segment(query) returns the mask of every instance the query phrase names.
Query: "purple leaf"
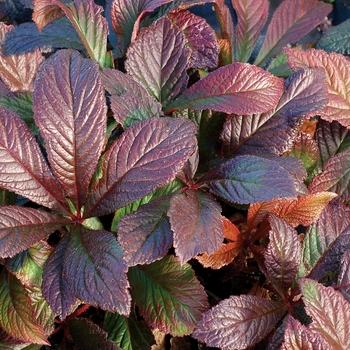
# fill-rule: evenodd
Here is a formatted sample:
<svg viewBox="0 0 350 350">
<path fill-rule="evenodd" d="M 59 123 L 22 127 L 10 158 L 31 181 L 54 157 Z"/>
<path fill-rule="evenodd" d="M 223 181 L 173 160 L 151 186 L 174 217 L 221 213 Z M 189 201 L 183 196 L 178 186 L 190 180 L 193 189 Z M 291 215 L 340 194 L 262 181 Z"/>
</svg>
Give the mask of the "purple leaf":
<svg viewBox="0 0 350 350">
<path fill-rule="evenodd" d="M 267 20 L 269 12 L 269 0 L 232 0 L 232 5 L 236 13 L 238 22 L 235 28 L 235 59 L 242 62 L 248 62 L 261 33 Z"/>
<path fill-rule="evenodd" d="M 199 184 L 205 184 L 213 194 L 231 203 L 248 204 L 265 201 L 280 197 L 295 197 L 296 193 L 291 175 L 276 162 L 255 156 L 247 155 L 234 158 L 208 171 L 204 176 L 199 179 Z"/>
<path fill-rule="evenodd" d="M 350 250 L 347 250 L 343 255 L 340 262 L 340 268 L 337 285 L 338 290 L 340 291 L 348 302 L 350 302 Z"/>
<path fill-rule="evenodd" d="M 195 134 L 196 129 L 193 123 L 185 119 L 159 118 L 152 118 L 141 122 L 125 131 L 103 156 L 101 169 L 103 176 L 95 185 L 86 207 L 86 217 L 107 214 L 112 212 L 144 197 L 156 189 L 161 187 L 173 179 L 182 168 L 185 162 L 194 151 L 196 144 Z"/>
<path fill-rule="evenodd" d="M 0 106 L 0 186 L 3 188 L 21 195 L 39 204 L 66 213 L 67 211 L 61 202 L 65 202 L 62 191 L 56 181 L 53 177 L 47 164 L 33 135 L 30 131 L 25 123 L 13 112 Z"/>
<path fill-rule="evenodd" d="M 348 335 L 348 330 L 350 326 L 350 303 L 346 301 L 340 292 L 336 291 L 331 287 L 324 287 L 316 281 L 309 279 L 300 279 L 299 282 L 302 294 L 306 312 L 312 317 L 313 321 L 309 326 L 310 329 L 316 332 L 329 343 L 331 349 L 350 349 L 350 339 Z"/>
<path fill-rule="evenodd" d="M 223 242 L 223 232 L 224 228 L 223 219 L 221 215 L 221 207 L 212 195 L 199 190 L 195 191 L 190 189 L 185 192 L 175 195 L 171 200 L 168 215 L 170 219 L 171 228 L 174 233 L 174 245 L 177 256 L 182 264 L 201 253 L 211 254 L 220 248 Z"/>
<path fill-rule="evenodd" d="M 188 264 L 181 265 L 175 257 L 167 255 L 161 260 L 156 261 L 148 265 L 140 265 L 130 268 L 128 275 L 132 289 L 131 290 L 132 295 L 139 309 L 140 313 L 145 320 L 147 324 L 153 328 L 158 328 L 164 332 L 169 333 L 175 336 L 182 336 L 192 333 L 203 312 L 207 310 L 209 306 L 207 301 L 207 297 L 203 287 L 196 278 L 194 272 Z"/>
<path fill-rule="evenodd" d="M 118 241 L 124 252 L 124 257 L 129 267 L 139 264 L 148 264 L 165 256 L 173 242 L 173 236 L 171 231 L 168 217 L 166 216 L 169 206 L 170 196 L 165 196 L 156 199 L 142 206 L 136 211 L 122 218 L 118 227 Z"/>
<path fill-rule="evenodd" d="M 129 285 L 126 274 L 127 270 L 127 266 L 123 258 L 122 250 L 118 244 L 115 237 L 112 233 L 105 231 L 92 231 L 80 226 L 71 233 L 69 242 L 65 252 L 63 273 L 66 277 L 70 291 L 78 298 L 84 302 L 108 311 L 117 312 L 123 315 L 129 315 L 131 299 L 128 289 Z"/>
<path fill-rule="evenodd" d="M 212 69 L 217 67 L 218 63 L 218 58 L 220 49 L 217 41 L 215 32 L 209 24 L 202 18 L 195 15 L 188 11 L 183 11 L 173 10 L 168 15 L 168 17 L 173 23 L 177 27 L 183 32 L 186 38 L 188 46 L 190 47 L 192 51 L 189 66 L 189 68 L 200 68 L 205 69 L 210 68 Z"/>
<path fill-rule="evenodd" d="M 206 343 L 207 346 L 219 347 L 223 350 L 236 349 L 244 349 L 254 345 L 262 339 L 275 327 L 277 322 L 286 310 L 283 303 L 275 301 L 263 299 L 255 296 L 247 295 L 233 296 L 222 301 L 204 314 L 193 334 L 194 338 Z"/>
<path fill-rule="evenodd" d="M 142 30 L 134 43 L 129 47 L 125 64 L 126 71 L 131 77 L 141 85 L 164 106 L 168 104 L 181 92 L 186 88 L 188 80 L 187 69 L 191 50 L 186 45 L 186 39 L 183 33 L 176 27 L 171 22 L 168 18 L 164 17 L 155 22 L 149 27 Z"/>
<path fill-rule="evenodd" d="M 64 255 L 68 246 L 69 236 L 67 233 L 61 240 L 46 262 L 43 272 L 42 293 L 53 311 L 58 314 L 61 320 L 64 320 L 74 309 L 77 304 L 78 300 L 69 290 L 67 280 L 63 273 L 63 267 Z"/>
<path fill-rule="evenodd" d="M 308 70 L 298 71 L 285 82 L 285 90 L 278 104 L 274 110 L 263 114 L 253 115 L 248 116 L 242 115 L 229 117 L 224 125 L 221 136 L 226 154 L 230 155 L 234 153 L 252 153 L 256 150 L 264 149 L 277 154 L 281 154 L 292 147 L 293 140 L 297 135 L 300 117 L 315 113 L 321 110 L 327 102 L 327 92 L 325 84 L 325 74 L 323 69 L 306 69 Z"/>
<path fill-rule="evenodd" d="M 68 219 L 60 216 L 36 209 L 11 206 L 0 207 L 0 258 L 11 257 L 27 249 L 32 245 L 45 238 L 57 229 L 72 222 Z"/>
<path fill-rule="evenodd" d="M 104 145 L 104 139 L 106 131 L 106 116 L 107 110 L 103 88 L 99 79 L 98 66 L 89 59 L 83 59 L 78 52 L 71 50 L 60 50 L 46 61 L 40 68 L 36 82 L 33 97 L 33 103 L 36 123 L 45 139 L 48 156 L 53 171 L 68 196 L 72 201 L 79 213 L 86 199 L 88 187 Z"/>
<path fill-rule="evenodd" d="M 123 125 L 124 129 L 125 129 L 135 124 L 139 121 L 162 115 L 162 105 L 156 101 L 154 97 L 149 96 L 147 90 L 137 83 L 129 76 L 115 69 L 105 69 L 102 73 L 102 81 L 105 88 L 111 95 L 110 99 L 111 101 L 111 108 L 114 114 L 114 118 Z"/>
<path fill-rule="evenodd" d="M 258 67 L 243 63 L 237 62 L 220 68 L 206 76 L 186 90 L 174 101 L 165 108 L 169 111 L 176 109 L 192 108 L 196 110 L 205 109 L 211 109 L 227 113 L 244 114 L 261 113 L 269 111 L 276 106 L 283 90 L 283 81 Z"/>
<path fill-rule="evenodd" d="M 298 235 L 295 229 L 282 219 L 274 215 L 270 214 L 269 219 L 271 230 L 269 233 L 269 243 L 264 255 L 267 274 L 273 284 L 282 297 L 284 294 L 291 286 L 300 266 L 301 252 L 301 246 Z"/>
<path fill-rule="evenodd" d="M 254 63 L 256 65 L 263 66 L 269 58 L 281 52 L 285 46 L 296 42 L 307 34 L 318 25 L 322 23 L 324 19 L 332 10 L 332 5 L 316 0 L 310 0 L 306 2 L 303 0 L 284 0 L 274 13 L 267 30 L 264 42 L 260 50 L 259 54 Z"/>
</svg>

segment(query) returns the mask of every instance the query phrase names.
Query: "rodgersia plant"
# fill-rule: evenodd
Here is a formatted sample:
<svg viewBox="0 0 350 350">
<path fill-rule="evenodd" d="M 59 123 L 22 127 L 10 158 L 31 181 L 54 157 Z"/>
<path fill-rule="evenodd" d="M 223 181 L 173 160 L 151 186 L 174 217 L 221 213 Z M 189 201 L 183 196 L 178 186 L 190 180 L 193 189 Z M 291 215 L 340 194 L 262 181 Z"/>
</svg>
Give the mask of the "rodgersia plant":
<svg viewBox="0 0 350 350">
<path fill-rule="evenodd" d="M 332 9 L 331 5 L 318 1 L 285 0 L 275 12 L 265 33 L 263 29 L 268 17 L 268 0 L 231 2 L 237 18 L 233 21 L 229 7 L 222 1 L 119 0 L 107 1 L 104 8 L 90 0 L 60 1 L 37 0 L 16 5 L 10 0 L 2 3 L 3 11 L 11 18 L 20 18 L 23 9 L 33 9 L 33 21 L 14 26 L 1 23 L 0 172 L 0 302 L 0 345 L 6 349 L 51 347 L 93 349 L 149 349 L 154 342 L 151 329 L 158 329 L 174 337 L 191 336 L 193 340 L 224 349 L 246 349 L 260 343 L 271 349 L 349 349 L 349 341 L 344 330 L 349 327 L 349 179 L 348 175 L 349 151 L 349 62 L 343 55 L 315 49 L 306 50 L 295 43 L 322 22 Z M 216 33 L 206 21 L 187 10 L 199 3 L 213 3 L 221 33 Z M 222 290 L 211 287 L 210 276 L 216 276 Z M 317 125 L 315 132 L 305 132 L 307 125 Z M 230 283 L 230 293 L 223 287 Z"/>
</svg>

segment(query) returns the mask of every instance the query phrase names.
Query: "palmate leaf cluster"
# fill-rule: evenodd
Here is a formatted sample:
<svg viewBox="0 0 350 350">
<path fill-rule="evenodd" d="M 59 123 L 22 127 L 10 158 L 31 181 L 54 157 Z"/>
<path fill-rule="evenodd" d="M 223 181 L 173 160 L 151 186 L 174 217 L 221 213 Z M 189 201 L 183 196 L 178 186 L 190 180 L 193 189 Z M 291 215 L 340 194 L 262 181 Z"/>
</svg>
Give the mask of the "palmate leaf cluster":
<svg viewBox="0 0 350 350">
<path fill-rule="evenodd" d="M 10 0 L 0 3 L 1 9 L 9 24 L 0 23 L 0 263 L 0 348 L 10 349 L 51 347 L 56 331 L 64 329 L 59 347 L 90 349 L 150 349 L 155 340 L 151 331 L 156 328 L 174 337 L 191 336 L 192 340 L 223 349 L 244 349 L 263 345 L 268 349 L 349 349 L 350 305 L 349 175 L 350 63 L 338 48 L 343 39 L 336 29 L 330 29 L 312 50 L 295 44 L 324 21 L 333 6 L 317 0 L 283 0 L 268 24 L 269 0 L 231 0 L 237 18 L 235 22 L 225 1 L 167 0 L 108 0 L 101 6 L 91 0 L 42 0 L 14 2 Z M 250 291 L 241 287 L 237 292 L 215 297 L 203 271 L 221 276 L 220 283 L 248 280 Z M 219 32 L 190 11 L 192 6 L 211 2 L 218 20 Z M 87 309 L 100 313 L 101 321 L 94 323 L 94 317 L 80 316 Z M 28 23 L 21 16 L 30 11 L 33 21 Z"/>
</svg>

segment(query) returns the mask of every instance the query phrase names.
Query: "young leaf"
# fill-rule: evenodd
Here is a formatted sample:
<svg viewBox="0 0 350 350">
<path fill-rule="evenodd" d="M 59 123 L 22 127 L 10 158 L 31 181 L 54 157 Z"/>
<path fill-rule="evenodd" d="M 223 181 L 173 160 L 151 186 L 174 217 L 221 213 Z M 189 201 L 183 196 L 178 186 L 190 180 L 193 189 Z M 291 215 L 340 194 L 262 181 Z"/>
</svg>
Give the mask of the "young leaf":
<svg viewBox="0 0 350 350">
<path fill-rule="evenodd" d="M 204 176 L 200 178 L 198 183 L 208 186 L 211 192 L 221 198 L 231 203 L 248 204 L 280 197 L 295 197 L 296 194 L 292 178 L 289 173 L 276 162 L 256 156 L 244 155 L 232 159 L 208 171 Z"/>
<path fill-rule="evenodd" d="M 125 63 L 125 67 L 128 74 L 141 85 L 164 106 L 168 105 L 176 96 L 186 88 L 188 80 L 187 69 L 191 50 L 186 45 L 186 39 L 183 33 L 176 27 L 172 23 L 169 19 L 163 17 L 149 27 L 142 30 L 137 39 L 129 48 L 127 54 L 127 59 Z"/>
<path fill-rule="evenodd" d="M 343 55 L 334 53 L 327 54 L 327 53 L 321 50 L 312 49 L 307 51 L 288 49 L 286 51 L 289 63 L 294 71 L 299 69 L 323 67 L 325 69 L 327 77 L 327 84 L 329 101 L 324 110 L 319 114 L 322 118 L 330 122 L 336 120 L 344 126 L 346 127 L 350 126 L 350 85 L 348 78 L 350 67 L 350 63 Z"/>
<path fill-rule="evenodd" d="M 232 296 L 228 299 L 222 301 L 204 314 L 193 334 L 194 338 L 206 343 L 206 345 L 220 348 L 224 350 L 233 349 L 245 349 L 250 346 L 254 345 L 266 336 L 275 326 L 277 322 L 286 310 L 283 303 L 275 301 L 263 299 L 259 297 L 248 295 L 243 295 L 239 296 Z"/>
<path fill-rule="evenodd" d="M 128 275 L 132 287 L 131 291 L 133 298 L 139 308 L 141 314 L 148 325 L 158 328 L 164 332 L 169 333 L 175 336 L 182 336 L 192 333 L 203 312 L 208 309 L 208 303 L 204 289 L 195 277 L 194 273 L 189 264 L 182 265 L 172 256 L 165 256 L 163 259 L 148 265 L 140 265 L 130 268 Z"/>
<path fill-rule="evenodd" d="M 50 57 L 40 68 L 36 82 L 33 96 L 35 119 L 37 125 L 46 142 L 46 150 L 53 171 L 68 196 L 72 201 L 78 212 L 84 203 L 87 195 L 87 191 L 104 145 L 104 138 L 106 131 L 106 119 L 107 107 L 105 101 L 104 91 L 99 78 L 98 67 L 92 60 L 82 58 L 77 51 L 69 50 L 59 50 L 56 54 Z"/>
<path fill-rule="evenodd" d="M 348 302 L 350 302 L 350 250 L 347 250 L 343 255 L 340 264 L 339 274 L 337 283 L 337 287 L 338 289 L 343 295 Z"/>
<path fill-rule="evenodd" d="M 350 348 L 350 339 L 347 331 L 350 326 L 350 303 L 343 298 L 342 294 L 330 287 L 325 287 L 313 280 L 309 279 L 301 279 L 299 282 L 305 305 L 306 312 L 312 317 L 313 321 L 309 326 L 311 330 L 315 331 L 330 344 L 330 348 L 335 349 L 346 349 Z"/>
<path fill-rule="evenodd" d="M 0 326 L 11 336 L 22 341 L 37 344 L 50 345 L 45 335 L 43 328 L 35 321 L 35 314 L 24 286 L 11 274 L 4 271 L 0 275 Z"/>
<path fill-rule="evenodd" d="M 77 303 L 77 298 L 70 292 L 67 280 L 63 273 L 64 254 L 68 246 L 69 238 L 67 233 L 59 242 L 55 249 L 48 259 L 44 267 L 43 274 L 42 291 L 43 295 L 54 312 L 59 315 L 60 319 L 63 320 L 73 311 L 74 307 Z"/>
<path fill-rule="evenodd" d="M 108 334 L 97 325 L 91 321 L 85 318 L 75 318 L 69 321 L 69 332 L 73 339 L 73 340 L 80 348 L 88 350 L 102 349 L 107 350 L 121 350 L 113 341 L 107 340 Z"/>
<path fill-rule="evenodd" d="M 130 267 L 138 264 L 148 264 L 165 256 L 173 242 L 173 238 L 167 213 L 169 206 L 170 196 L 165 196 L 156 199 L 140 207 L 137 211 L 123 217 L 118 226 L 118 241 L 123 249 L 125 260 Z"/>
<path fill-rule="evenodd" d="M 186 119 L 158 118 L 153 118 L 141 122 L 125 131 L 121 136 L 109 149 L 104 155 L 102 161 L 102 178 L 96 183 L 86 206 L 85 217 L 107 214 L 125 206 L 143 197 L 172 180 L 181 169 L 188 158 L 195 149 L 196 142 L 195 135 L 196 129 L 193 123 Z"/>
<path fill-rule="evenodd" d="M 269 12 L 269 0 L 243 0 L 245 1 L 237 0 L 232 0 L 232 5 L 236 13 L 238 22 L 235 28 L 235 60 L 243 62 L 248 62 L 261 33 L 267 20 Z"/>
<path fill-rule="evenodd" d="M 126 274 L 127 270 L 126 264 L 123 258 L 122 251 L 116 240 L 115 236 L 111 233 L 106 231 L 92 231 L 87 229 L 80 225 L 71 233 L 69 242 L 65 252 L 63 272 L 67 280 L 70 291 L 78 298 L 87 303 L 106 310 L 126 315 L 130 314 L 130 297 L 128 289 L 129 285 Z"/>
<path fill-rule="evenodd" d="M 243 114 L 262 113 L 272 109 L 276 106 L 283 90 L 283 81 L 258 67 L 243 63 L 238 62 L 222 67 L 209 74 L 186 90 L 174 101 L 166 107 L 167 112 L 177 109 L 191 108 L 196 110 L 207 109 L 211 109 L 227 113 Z"/>
<path fill-rule="evenodd" d="M 221 214 L 221 206 L 216 201 L 212 195 L 205 193 L 200 190 L 197 191 L 188 189 L 186 192 L 175 195 L 171 200 L 168 215 L 170 219 L 171 228 L 174 233 L 174 247 L 177 255 L 182 264 L 201 253 L 205 253 L 210 254 L 219 249 L 223 241 L 223 222 Z"/>
<path fill-rule="evenodd" d="M 270 278 L 271 282 L 276 288 L 282 297 L 291 286 L 299 268 L 301 256 L 301 246 L 297 232 L 288 224 L 282 219 L 270 214 L 269 217 L 269 222 L 272 230 L 269 233 L 269 243 L 264 255 L 265 259 L 265 265 L 268 277 Z"/>
<path fill-rule="evenodd" d="M 254 63 L 256 65 L 263 66 L 269 58 L 281 52 L 284 47 L 288 44 L 294 43 L 310 32 L 310 31 L 323 22 L 325 17 L 332 11 L 332 5 L 316 0 L 310 0 L 306 2 L 303 0 L 284 0 L 274 13 L 266 33 L 265 39 L 258 55 Z"/>
</svg>

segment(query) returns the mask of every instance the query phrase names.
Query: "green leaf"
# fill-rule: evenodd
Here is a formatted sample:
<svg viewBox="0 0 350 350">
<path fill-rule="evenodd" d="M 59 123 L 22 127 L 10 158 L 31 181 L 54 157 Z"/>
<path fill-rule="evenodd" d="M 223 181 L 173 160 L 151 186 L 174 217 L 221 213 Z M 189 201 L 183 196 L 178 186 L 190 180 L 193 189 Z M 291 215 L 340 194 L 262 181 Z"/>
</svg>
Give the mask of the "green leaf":
<svg viewBox="0 0 350 350">
<path fill-rule="evenodd" d="M 2 96 L 0 99 L 0 104 L 5 107 L 10 109 L 17 113 L 26 123 L 29 127 L 33 122 L 33 117 L 34 115 L 32 107 L 33 102 L 32 101 L 32 93 L 19 93 L 9 96 Z"/>
<path fill-rule="evenodd" d="M 169 333 L 175 336 L 182 336 L 192 333 L 203 312 L 208 309 L 208 304 L 206 294 L 203 288 L 195 277 L 194 272 L 188 264 L 180 265 L 179 261 L 173 256 L 165 256 L 163 259 L 148 265 L 141 265 L 130 268 L 129 273 L 129 279 L 132 287 L 131 292 L 134 300 L 139 308 L 141 314 L 149 326 L 156 327 L 166 333 Z"/>
</svg>

